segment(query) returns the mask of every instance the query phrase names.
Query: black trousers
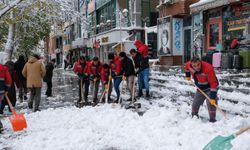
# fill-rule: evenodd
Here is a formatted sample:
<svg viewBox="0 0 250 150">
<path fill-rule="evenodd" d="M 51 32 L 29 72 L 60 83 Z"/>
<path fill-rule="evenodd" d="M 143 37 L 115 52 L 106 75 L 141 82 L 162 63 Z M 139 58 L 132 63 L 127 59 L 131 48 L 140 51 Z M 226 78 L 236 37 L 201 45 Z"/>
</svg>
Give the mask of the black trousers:
<svg viewBox="0 0 250 150">
<path fill-rule="evenodd" d="M 78 101 L 79 103 L 82 99 L 82 95 L 81 92 L 83 92 L 84 100 L 86 102 L 88 102 L 88 98 L 89 88 L 89 84 L 90 84 L 89 80 L 86 79 L 86 80 L 79 79 L 78 84 L 79 82 L 79 101 Z M 81 80 L 82 82 L 82 88 L 81 85 Z"/>
<path fill-rule="evenodd" d="M 46 94 L 48 96 L 52 96 L 52 81 L 48 82 L 45 83 L 47 83 L 47 87 Z"/>
</svg>

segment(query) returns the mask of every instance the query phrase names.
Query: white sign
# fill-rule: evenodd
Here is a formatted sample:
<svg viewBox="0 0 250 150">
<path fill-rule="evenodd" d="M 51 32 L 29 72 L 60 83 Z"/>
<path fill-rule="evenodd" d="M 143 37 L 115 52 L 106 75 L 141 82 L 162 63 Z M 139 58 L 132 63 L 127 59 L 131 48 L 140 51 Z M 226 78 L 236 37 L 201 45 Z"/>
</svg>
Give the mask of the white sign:
<svg viewBox="0 0 250 150">
<path fill-rule="evenodd" d="M 158 56 L 166 56 L 171 55 L 171 17 L 167 17 L 163 18 L 159 18 L 158 21 L 157 28 L 158 32 L 157 36 L 158 40 L 156 41 L 158 41 L 157 46 L 158 44 L 157 52 Z"/>
<path fill-rule="evenodd" d="M 183 55 L 183 20 L 179 18 L 173 18 L 172 25 L 173 25 L 172 27 L 173 31 L 172 29 L 173 33 L 173 55 Z"/>
</svg>

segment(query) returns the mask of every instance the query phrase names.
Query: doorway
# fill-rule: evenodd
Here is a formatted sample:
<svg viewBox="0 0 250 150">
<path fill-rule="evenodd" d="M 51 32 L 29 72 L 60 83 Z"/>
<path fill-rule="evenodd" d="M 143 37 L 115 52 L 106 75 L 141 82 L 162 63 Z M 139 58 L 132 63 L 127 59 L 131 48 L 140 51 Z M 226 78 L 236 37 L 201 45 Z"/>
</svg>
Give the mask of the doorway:
<svg viewBox="0 0 250 150">
<path fill-rule="evenodd" d="M 190 60 L 191 58 L 191 48 L 192 40 L 191 42 L 192 36 L 192 28 L 191 26 L 189 27 L 184 27 L 184 63 Z"/>
</svg>

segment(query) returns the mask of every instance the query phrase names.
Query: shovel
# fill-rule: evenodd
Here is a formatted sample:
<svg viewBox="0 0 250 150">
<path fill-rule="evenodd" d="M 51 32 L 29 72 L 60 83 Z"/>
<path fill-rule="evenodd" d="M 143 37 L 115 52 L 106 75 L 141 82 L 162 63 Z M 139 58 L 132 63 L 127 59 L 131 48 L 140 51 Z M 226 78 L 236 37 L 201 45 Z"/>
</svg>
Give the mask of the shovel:
<svg viewBox="0 0 250 150">
<path fill-rule="evenodd" d="M 228 150 L 232 148 L 232 144 L 230 142 L 238 136 L 244 132 L 250 129 L 250 124 L 249 126 L 241 128 L 239 131 L 234 134 L 230 135 L 231 136 L 224 137 L 220 135 L 216 137 L 206 145 L 203 149 L 204 150 Z"/>
<path fill-rule="evenodd" d="M 11 110 L 12 114 L 9 118 L 10 121 L 14 132 L 21 131 L 26 128 L 27 128 L 27 124 L 26 120 L 24 116 L 24 114 L 17 114 L 15 109 L 12 105 L 8 97 L 8 96 L 6 92 L 5 96 L 7 100 L 9 106 Z"/>
<path fill-rule="evenodd" d="M 190 82 L 205 96 L 208 101 L 210 100 L 210 97 L 198 87 L 195 85 L 193 81 Z M 223 112 L 223 111 L 218 105 L 214 104 L 215 107 L 221 112 L 223 116 L 227 119 L 225 112 Z"/>
<path fill-rule="evenodd" d="M 106 94 L 105 103 L 108 103 L 108 98 L 109 94 L 110 84 L 112 78 L 111 74 L 112 70 L 110 68 L 110 71 L 108 83 L 107 87 L 105 88 Z"/>
</svg>

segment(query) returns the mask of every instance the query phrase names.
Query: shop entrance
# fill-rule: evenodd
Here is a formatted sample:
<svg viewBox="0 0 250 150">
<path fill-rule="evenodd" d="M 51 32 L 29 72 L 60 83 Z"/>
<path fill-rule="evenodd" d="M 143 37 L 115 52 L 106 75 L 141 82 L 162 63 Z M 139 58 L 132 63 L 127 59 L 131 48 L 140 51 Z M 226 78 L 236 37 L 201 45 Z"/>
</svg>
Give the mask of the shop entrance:
<svg viewBox="0 0 250 150">
<path fill-rule="evenodd" d="M 192 40 L 191 42 L 192 37 L 190 36 L 192 36 L 191 32 L 192 28 L 191 26 L 189 27 L 185 27 L 184 30 L 184 63 L 190 60 L 191 58 L 191 46 Z"/>
</svg>

